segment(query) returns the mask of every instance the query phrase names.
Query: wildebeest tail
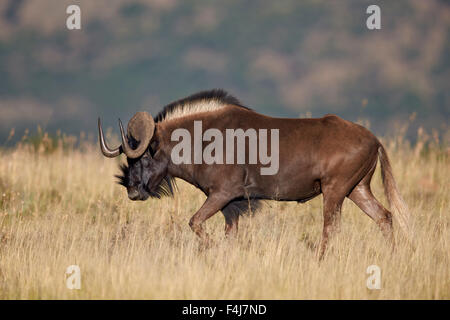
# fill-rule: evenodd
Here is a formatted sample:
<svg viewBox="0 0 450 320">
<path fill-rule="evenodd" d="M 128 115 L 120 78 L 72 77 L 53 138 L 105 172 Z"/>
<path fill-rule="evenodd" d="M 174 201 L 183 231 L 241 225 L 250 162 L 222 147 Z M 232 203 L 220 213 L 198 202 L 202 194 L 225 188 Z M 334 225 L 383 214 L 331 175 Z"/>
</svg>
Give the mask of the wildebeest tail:
<svg viewBox="0 0 450 320">
<path fill-rule="evenodd" d="M 378 149 L 379 157 L 381 165 L 381 175 L 386 196 L 394 216 L 408 240 L 411 242 L 412 240 L 412 233 L 411 218 L 409 210 L 407 205 L 403 199 L 398 189 L 386 151 L 380 143 L 380 147 Z"/>
</svg>

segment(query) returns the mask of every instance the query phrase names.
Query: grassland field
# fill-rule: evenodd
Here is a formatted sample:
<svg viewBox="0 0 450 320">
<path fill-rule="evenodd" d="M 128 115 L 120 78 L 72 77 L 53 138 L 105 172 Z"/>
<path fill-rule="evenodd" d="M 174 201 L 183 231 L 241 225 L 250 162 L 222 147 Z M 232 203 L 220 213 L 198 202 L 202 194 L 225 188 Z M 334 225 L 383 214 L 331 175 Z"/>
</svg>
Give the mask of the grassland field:
<svg viewBox="0 0 450 320">
<path fill-rule="evenodd" d="M 348 199 L 344 201 L 341 231 L 332 238 L 324 260 L 319 263 L 315 254 L 322 230 L 322 196 L 303 204 L 267 201 L 260 211 L 240 218 L 238 239 L 224 238 L 224 218 L 220 212 L 206 222 L 206 228 L 215 243 L 210 249 L 200 251 L 198 239 L 188 226 L 189 219 L 202 204 L 206 196 L 192 186 L 180 181 L 174 198 L 151 199 L 144 202 L 129 202 L 125 189 L 115 183 L 118 165 L 124 158 L 111 160 L 102 157 L 97 145 L 79 138 L 76 147 L 71 147 L 69 137 L 49 138 L 45 133 L 39 141 L 30 144 L 25 139 L 12 148 L 2 148 L 0 154 L 0 299 L 450 299 L 450 176 L 448 136 L 428 135 L 422 131 L 413 145 L 401 135 L 381 140 L 388 152 L 398 186 L 409 207 L 414 224 L 413 232 L 415 239 L 413 247 L 405 240 L 394 218 L 396 249 L 393 253 L 375 223 Z M 81 289 L 69 290 L 66 285 L 66 268 L 71 265 L 79 265 L 81 273 Z M 381 290 L 367 289 L 367 267 L 375 264 L 381 269 Z M 378 166 L 372 184 L 373 193 L 387 207 Z"/>
</svg>

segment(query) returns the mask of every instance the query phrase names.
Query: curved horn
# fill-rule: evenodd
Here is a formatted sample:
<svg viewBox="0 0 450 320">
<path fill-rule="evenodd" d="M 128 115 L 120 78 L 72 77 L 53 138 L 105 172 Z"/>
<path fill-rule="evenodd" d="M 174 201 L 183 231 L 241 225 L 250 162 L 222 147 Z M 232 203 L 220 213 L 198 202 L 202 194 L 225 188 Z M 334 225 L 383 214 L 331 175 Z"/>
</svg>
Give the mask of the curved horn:
<svg viewBox="0 0 450 320">
<path fill-rule="evenodd" d="M 104 156 L 111 158 L 119 156 L 121 154 L 121 150 L 120 146 L 114 149 L 110 149 L 107 145 L 105 141 L 103 131 L 101 125 L 101 121 L 99 117 L 98 119 L 99 138 L 100 146 L 101 150 Z"/>
<path fill-rule="evenodd" d="M 149 113 L 145 112 L 138 112 L 129 122 L 127 127 L 127 131 L 128 135 L 132 137 L 139 142 L 139 146 L 135 149 L 133 149 L 129 146 L 127 136 L 126 138 L 121 120 L 119 118 L 119 125 L 121 133 L 122 143 L 122 148 L 127 157 L 132 158 L 137 158 L 141 156 L 146 150 L 150 142 L 154 132 L 155 126 L 154 120 Z"/>
</svg>

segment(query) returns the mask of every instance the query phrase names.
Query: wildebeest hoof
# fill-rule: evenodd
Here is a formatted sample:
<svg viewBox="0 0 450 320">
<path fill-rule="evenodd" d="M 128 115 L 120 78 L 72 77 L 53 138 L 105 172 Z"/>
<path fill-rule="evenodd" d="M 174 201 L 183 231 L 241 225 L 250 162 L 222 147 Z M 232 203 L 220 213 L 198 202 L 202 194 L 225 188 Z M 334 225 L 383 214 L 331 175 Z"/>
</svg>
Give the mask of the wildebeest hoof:
<svg viewBox="0 0 450 320">
<path fill-rule="evenodd" d="M 199 248 L 198 246 L 199 251 L 204 251 L 213 247 L 213 241 L 212 241 L 208 239 L 209 240 L 201 241 L 199 244 Z"/>
</svg>

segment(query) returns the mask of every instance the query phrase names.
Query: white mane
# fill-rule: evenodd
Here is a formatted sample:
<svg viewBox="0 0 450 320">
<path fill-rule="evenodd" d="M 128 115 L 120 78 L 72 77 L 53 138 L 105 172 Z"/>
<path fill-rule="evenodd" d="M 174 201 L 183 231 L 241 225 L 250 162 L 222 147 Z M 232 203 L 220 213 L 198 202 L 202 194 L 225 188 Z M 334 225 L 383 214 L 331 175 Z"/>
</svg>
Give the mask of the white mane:
<svg viewBox="0 0 450 320">
<path fill-rule="evenodd" d="M 182 104 L 178 104 L 174 109 L 167 112 L 164 116 L 162 120 L 164 121 L 171 120 L 179 118 L 198 113 L 207 112 L 218 110 L 230 104 L 216 99 L 205 99 L 203 100 L 195 101 Z"/>
<path fill-rule="evenodd" d="M 242 106 L 240 102 L 234 97 L 229 94 L 225 91 L 220 89 L 216 89 L 208 91 L 203 91 L 192 95 L 183 99 L 173 102 L 165 107 L 155 118 L 155 121 L 166 121 L 181 118 L 190 115 L 199 113 L 216 111 L 230 105 Z"/>
</svg>

